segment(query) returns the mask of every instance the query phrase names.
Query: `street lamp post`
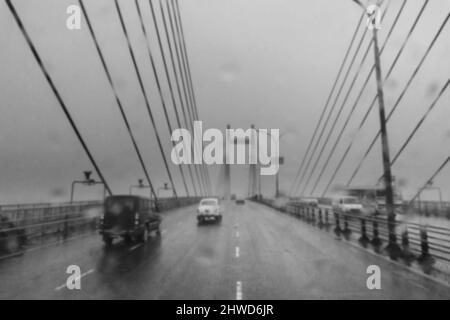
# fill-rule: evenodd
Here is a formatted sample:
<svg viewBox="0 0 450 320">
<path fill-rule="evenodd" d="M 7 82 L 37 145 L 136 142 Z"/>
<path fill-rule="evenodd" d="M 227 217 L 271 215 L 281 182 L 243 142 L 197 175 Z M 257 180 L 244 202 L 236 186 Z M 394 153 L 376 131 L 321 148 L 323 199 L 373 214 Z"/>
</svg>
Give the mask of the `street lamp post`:
<svg viewBox="0 0 450 320">
<path fill-rule="evenodd" d="M 168 187 L 168 183 L 164 183 L 164 186 L 163 187 L 159 187 L 157 190 L 157 195 L 159 199 L 160 195 L 159 197 L 159 191 L 162 190 L 172 190 L 173 195 L 174 197 L 174 192 L 173 188 Z"/>
<path fill-rule="evenodd" d="M 276 183 L 275 190 L 275 198 L 278 198 L 280 196 L 279 187 L 279 169 L 276 174 L 276 181 L 275 185 Z M 283 165 L 284 163 L 284 157 L 280 156 L 279 159 L 279 165 Z"/>
<path fill-rule="evenodd" d="M 148 185 L 144 185 L 143 180 L 144 179 L 138 179 L 138 185 L 131 185 L 129 188 L 129 194 L 131 195 L 134 188 L 141 189 L 147 188 L 151 189 L 152 188 Z M 150 199 L 152 198 L 152 194 L 150 191 Z"/>
<path fill-rule="evenodd" d="M 372 29 L 374 54 L 377 89 L 377 94 L 379 105 L 380 131 L 382 147 L 382 154 L 384 174 L 386 205 L 389 240 L 388 246 L 386 248 L 392 258 L 396 258 L 401 252 L 401 250 L 397 243 L 397 238 L 395 230 L 395 217 L 393 193 L 392 182 L 392 176 L 390 162 L 390 158 L 388 138 L 386 126 L 385 110 L 382 77 L 381 71 L 380 54 L 377 33 L 379 27 L 377 24 L 376 17 L 373 16 L 377 14 L 373 6 L 365 8 L 359 0 L 352 0 L 364 9 L 368 16 L 368 22 L 371 23 L 367 27 Z"/>
<path fill-rule="evenodd" d="M 70 203 L 73 203 L 75 186 L 78 184 L 86 185 L 89 186 L 101 184 L 104 188 L 103 193 L 103 198 L 105 198 L 106 194 L 106 188 L 105 184 L 101 181 L 97 181 L 93 179 L 90 177 L 92 172 L 90 171 L 84 171 L 85 179 L 83 180 L 74 180 L 71 185 L 71 190 Z"/>
</svg>

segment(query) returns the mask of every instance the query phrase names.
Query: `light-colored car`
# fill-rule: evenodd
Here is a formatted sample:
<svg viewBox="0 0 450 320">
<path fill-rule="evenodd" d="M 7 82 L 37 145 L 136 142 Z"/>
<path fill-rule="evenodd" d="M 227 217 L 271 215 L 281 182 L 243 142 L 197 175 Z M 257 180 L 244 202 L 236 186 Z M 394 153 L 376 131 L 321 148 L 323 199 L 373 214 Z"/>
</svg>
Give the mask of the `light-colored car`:
<svg viewBox="0 0 450 320">
<path fill-rule="evenodd" d="M 198 223 L 201 223 L 208 220 L 213 220 L 217 222 L 221 222 L 222 218 L 221 208 L 220 207 L 219 200 L 216 198 L 205 198 L 201 200 L 197 209 L 197 217 Z"/>
<path fill-rule="evenodd" d="M 342 213 L 356 213 L 358 214 L 363 212 L 363 206 L 358 198 L 354 197 L 347 196 L 345 197 L 341 197 L 335 200 L 334 204 L 333 205 L 334 209 Z"/>
</svg>

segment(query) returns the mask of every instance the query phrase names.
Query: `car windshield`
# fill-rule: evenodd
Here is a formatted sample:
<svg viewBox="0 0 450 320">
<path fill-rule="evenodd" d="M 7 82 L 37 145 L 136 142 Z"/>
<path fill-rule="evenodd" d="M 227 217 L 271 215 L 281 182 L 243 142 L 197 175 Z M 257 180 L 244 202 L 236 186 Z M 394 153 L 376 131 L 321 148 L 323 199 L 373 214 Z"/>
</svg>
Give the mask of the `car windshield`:
<svg viewBox="0 0 450 320">
<path fill-rule="evenodd" d="M 212 206 L 217 204 L 217 201 L 213 199 L 209 199 L 207 200 L 202 200 L 200 204 L 201 205 L 203 205 Z"/>
</svg>

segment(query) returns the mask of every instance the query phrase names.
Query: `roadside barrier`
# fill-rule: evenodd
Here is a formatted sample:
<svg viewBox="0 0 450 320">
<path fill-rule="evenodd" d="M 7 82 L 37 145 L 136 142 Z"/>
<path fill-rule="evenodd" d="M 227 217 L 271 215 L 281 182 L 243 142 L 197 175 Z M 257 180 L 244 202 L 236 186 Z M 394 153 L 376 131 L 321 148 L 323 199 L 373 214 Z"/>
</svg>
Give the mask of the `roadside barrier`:
<svg viewBox="0 0 450 320">
<path fill-rule="evenodd" d="M 0 206 L 0 258 L 16 254 L 22 252 L 27 248 L 43 245 L 51 240 L 64 240 L 79 234 L 97 231 L 100 218 L 103 212 L 103 201 L 83 201 L 85 202 L 61 203 L 45 203 L 10 205 L 4 205 Z M 189 205 L 196 203 L 201 199 L 197 197 L 179 197 L 177 198 L 161 198 L 153 205 L 157 212 L 162 212 Z"/>
<path fill-rule="evenodd" d="M 350 212 L 339 212 L 331 207 L 327 208 L 316 206 L 310 206 L 302 204 L 298 202 L 289 202 L 281 206 L 271 199 L 262 199 L 257 202 L 259 202 L 305 221 L 322 229 L 332 229 L 336 236 L 341 237 L 346 240 L 356 239 L 359 243 L 365 247 L 371 245 L 376 252 L 380 252 L 381 247 L 388 244 L 389 238 L 387 217 L 384 215 L 363 215 L 362 213 Z M 395 221 L 395 230 L 402 252 L 401 257 L 409 262 L 414 260 L 421 264 L 430 266 L 438 262 L 442 263 L 448 266 L 450 262 L 450 229 L 438 226 L 423 225 L 413 222 Z M 329 215 L 334 219 L 328 219 Z"/>
</svg>

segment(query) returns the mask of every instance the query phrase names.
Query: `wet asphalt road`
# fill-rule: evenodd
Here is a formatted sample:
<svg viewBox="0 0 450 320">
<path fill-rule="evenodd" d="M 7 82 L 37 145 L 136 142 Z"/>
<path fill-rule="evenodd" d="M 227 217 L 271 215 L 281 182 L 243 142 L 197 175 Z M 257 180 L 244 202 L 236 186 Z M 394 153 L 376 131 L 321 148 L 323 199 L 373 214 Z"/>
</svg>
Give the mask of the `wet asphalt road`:
<svg viewBox="0 0 450 320">
<path fill-rule="evenodd" d="M 197 225 L 194 206 L 175 210 L 163 214 L 162 237 L 153 235 L 147 244 L 126 244 L 118 241 L 112 248 L 106 248 L 97 234 L 82 236 L 64 243 L 37 249 L 21 256 L 0 260 L 0 299 L 231 299 L 445 299 L 450 299 L 450 288 L 411 272 L 404 268 L 347 244 L 290 216 L 275 211 L 267 207 L 247 201 L 245 205 L 238 206 L 233 203 L 223 203 L 225 210 L 222 224 Z M 66 268 L 74 264 L 81 268 L 81 290 L 69 290 L 65 285 L 67 277 Z M 378 265 L 381 269 L 381 290 L 369 290 L 366 286 L 367 275 L 366 270 L 369 265 Z"/>
</svg>

